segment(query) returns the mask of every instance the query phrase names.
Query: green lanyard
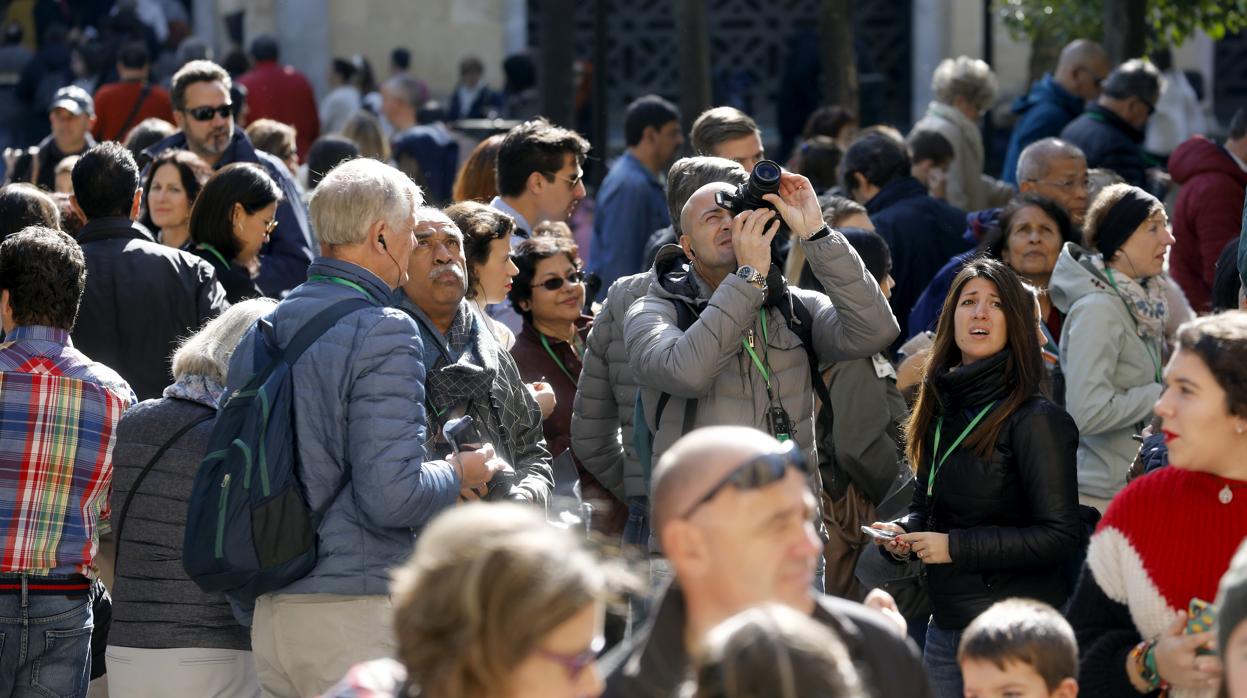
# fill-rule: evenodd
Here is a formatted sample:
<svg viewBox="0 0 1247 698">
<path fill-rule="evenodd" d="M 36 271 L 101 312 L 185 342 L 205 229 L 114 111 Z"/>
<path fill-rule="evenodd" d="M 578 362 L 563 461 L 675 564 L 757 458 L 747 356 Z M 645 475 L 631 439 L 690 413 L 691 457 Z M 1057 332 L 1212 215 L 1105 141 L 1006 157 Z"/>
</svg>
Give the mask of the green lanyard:
<svg viewBox="0 0 1247 698">
<path fill-rule="evenodd" d="M 1128 301 L 1121 293 L 1117 285 L 1111 268 L 1106 267 L 1105 269 L 1110 285 L 1113 287 L 1119 298 L 1127 308 L 1129 314 L 1135 325 L 1137 334 L 1138 322 Z M 1158 357 L 1154 355 L 1148 343 L 1144 340 L 1144 348 L 1153 364 L 1155 380 L 1158 383 L 1163 383 L 1161 366 Z"/>
<path fill-rule="evenodd" d="M 748 341 L 742 337 L 741 342 L 766 383 L 768 394 L 771 390 L 770 373 L 766 365 L 758 356 Z M 766 316 L 766 314 L 763 310 L 759 310 L 759 316 L 761 320 L 762 333 L 764 344 L 769 344 L 769 340 Z"/>
<path fill-rule="evenodd" d="M 936 428 L 932 455 L 934 460 L 928 478 L 927 497 L 932 496 L 934 482 L 939 469 L 947 459 L 995 405 L 997 401 L 992 401 L 979 412 L 948 448 L 941 457 L 939 451 L 942 430 L 943 416 L 938 419 Z"/>
<path fill-rule="evenodd" d="M 223 266 L 227 268 L 230 266 L 228 262 L 220 252 L 212 245 L 208 243 L 197 243 L 196 248 L 210 253 L 220 260 Z"/>
<path fill-rule="evenodd" d="M 553 351 L 544 334 L 539 333 L 541 342 L 545 350 L 558 367 L 574 385 L 578 384 L 577 378 L 573 376 L 563 363 Z M 574 338 L 571 344 L 574 352 L 581 358 L 581 353 L 578 351 Z"/>
<path fill-rule="evenodd" d="M 365 288 L 358 284 L 349 280 L 336 277 L 331 277 L 323 275 L 311 275 L 308 280 L 326 281 L 346 286 L 354 289 L 360 292 L 367 298 L 372 300 L 373 296 Z"/>
</svg>

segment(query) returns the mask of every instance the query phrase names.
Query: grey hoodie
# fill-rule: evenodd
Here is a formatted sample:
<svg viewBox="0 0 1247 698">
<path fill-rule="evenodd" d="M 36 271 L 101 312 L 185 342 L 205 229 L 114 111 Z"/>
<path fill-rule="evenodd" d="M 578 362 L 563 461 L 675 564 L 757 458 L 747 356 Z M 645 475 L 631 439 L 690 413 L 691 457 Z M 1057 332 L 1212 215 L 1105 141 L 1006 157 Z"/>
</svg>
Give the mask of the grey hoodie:
<svg viewBox="0 0 1247 698">
<path fill-rule="evenodd" d="M 1062 249 L 1050 281 L 1049 290 L 1053 304 L 1066 315 L 1060 341 L 1060 362 L 1066 378 L 1066 408 L 1078 426 L 1080 436 L 1077 457 L 1079 493 L 1099 498 L 1111 498 L 1125 486 L 1127 473 L 1140 445 L 1131 438 L 1142 430 L 1152 413 L 1152 407 L 1163 389 L 1156 377 L 1162 349 L 1159 339 L 1146 341 L 1137 334 L 1134 318 L 1126 303 L 1088 258 L 1092 253 L 1070 242 Z"/>
</svg>

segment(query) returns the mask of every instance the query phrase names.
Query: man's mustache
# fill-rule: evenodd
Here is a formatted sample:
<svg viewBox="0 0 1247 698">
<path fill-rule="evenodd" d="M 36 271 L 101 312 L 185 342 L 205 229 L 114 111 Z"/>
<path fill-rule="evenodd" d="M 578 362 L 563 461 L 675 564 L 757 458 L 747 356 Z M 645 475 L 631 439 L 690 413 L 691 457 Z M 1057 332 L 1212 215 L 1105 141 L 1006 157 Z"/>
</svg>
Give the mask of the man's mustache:
<svg viewBox="0 0 1247 698">
<path fill-rule="evenodd" d="M 432 280 L 436 280 L 446 275 L 451 275 L 460 280 L 464 280 L 465 277 L 461 269 L 456 265 L 444 265 L 433 268 L 428 274 L 428 278 Z"/>
</svg>

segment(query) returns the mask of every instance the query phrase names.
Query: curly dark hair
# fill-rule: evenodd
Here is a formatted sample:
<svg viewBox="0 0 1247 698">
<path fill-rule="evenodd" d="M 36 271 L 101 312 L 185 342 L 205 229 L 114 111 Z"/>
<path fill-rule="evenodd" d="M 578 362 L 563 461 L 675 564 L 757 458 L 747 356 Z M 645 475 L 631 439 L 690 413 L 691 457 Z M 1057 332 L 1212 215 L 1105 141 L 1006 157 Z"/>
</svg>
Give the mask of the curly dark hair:
<svg viewBox="0 0 1247 698">
<path fill-rule="evenodd" d="M 1202 317 L 1186 322 L 1179 327 L 1176 334 L 1177 349 L 1187 351 L 1196 355 L 1202 360 L 1226 395 L 1226 409 L 1232 416 L 1247 417 L 1247 311 L 1232 310 L 1214 315 Z"/>
<path fill-rule="evenodd" d="M 476 298 L 479 281 L 476 268 L 488 262 L 492 241 L 500 239 L 509 240 L 516 230 L 516 224 L 512 218 L 498 210 L 477 201 L 465 201 L 449 206 L 443 211 L 463 234 L 464 238 L 463 248 L 467 265 L 468 283 L 466 298 Z"/>
<path fill-rule="evenodd" d="M 505 136 L 499 150 L 496 162 L 496 176 L 498 192 L 504 196 L 519 196 L 524 192 L 530 175 L 538 171 L 547 181 L 554 182 L 554 173 L 563 168 L 566 154 L 571 154 L 579 165 L 583 162 L 590 148 L 588 141 L 575 132 L 552 124 L 544 118 L 537 118 L 513 127 Z"/>
<path fill-rule="evenodd" d="M 532 286 L 537 267 L 540 261 L 564 254 L 578 269 L 582 263 L 578 255 L 578 246 L 571 240 L 550 235 L 527 238 L 514 249 L 512 257 L 519 271 L 512 281 L 512 287 L 508 294 L 508 299 L 516 311 L 527 321 L 532 322 L 532 311 L 522 309 L 521 303 L 531 301 L 533 290 Z"/>
<path fill-rule="evenodd" d="M 1053 200 L 1033 194 L 1022 194 L 1014 197 L 1001 212 L 998 225 L 990 228 L 980 245 L 980 251 L 995 259 L 1002 259 L 1003 250 L 1007 245 L 1010 230 L 1014 217 L 1027 208 L 1037 207 L 1056 224 L 1063 245 L 1068 242 L 1079 243 L 1079 238 L 1067 211 Z"/>
<path fill-rule="evenodd" d="M 84 254 L 75 240 L 66 233 L 42 226 L 31 226 L 20 232 L 11 235 L 0 244 L 0 290 L 9 291 L 9 305 L 12 310 L 14 322 L 18 325 L 43 325 L 69 331 L 73 329 L 82 295 L 85 287 L 86 267 Z"/>
</svg>

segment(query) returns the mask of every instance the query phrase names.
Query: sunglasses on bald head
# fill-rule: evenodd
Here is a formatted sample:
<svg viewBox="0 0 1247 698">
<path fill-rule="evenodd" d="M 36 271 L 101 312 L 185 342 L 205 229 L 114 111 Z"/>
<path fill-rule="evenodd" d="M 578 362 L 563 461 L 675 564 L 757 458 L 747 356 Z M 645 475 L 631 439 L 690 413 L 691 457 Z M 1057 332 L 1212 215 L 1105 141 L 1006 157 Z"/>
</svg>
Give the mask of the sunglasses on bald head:
<svg viewBox="0 0 1247 698">
<path fill-rule="evenodd" d="M 756 490 L 774 483 L 782 479 L 790 466 L 805 475 L 809 475 L 809 469 L 803 453 L 797 446 L 795 442 L 790 440 L 785 442 L 779 450 L 758 455 L 738 466 L 687 509 L 681 518 L 686 519 L 690 517 L 702 506 L 711 500 L 727 487 L 732 486 L 740 490 Z"/>
</svg>

